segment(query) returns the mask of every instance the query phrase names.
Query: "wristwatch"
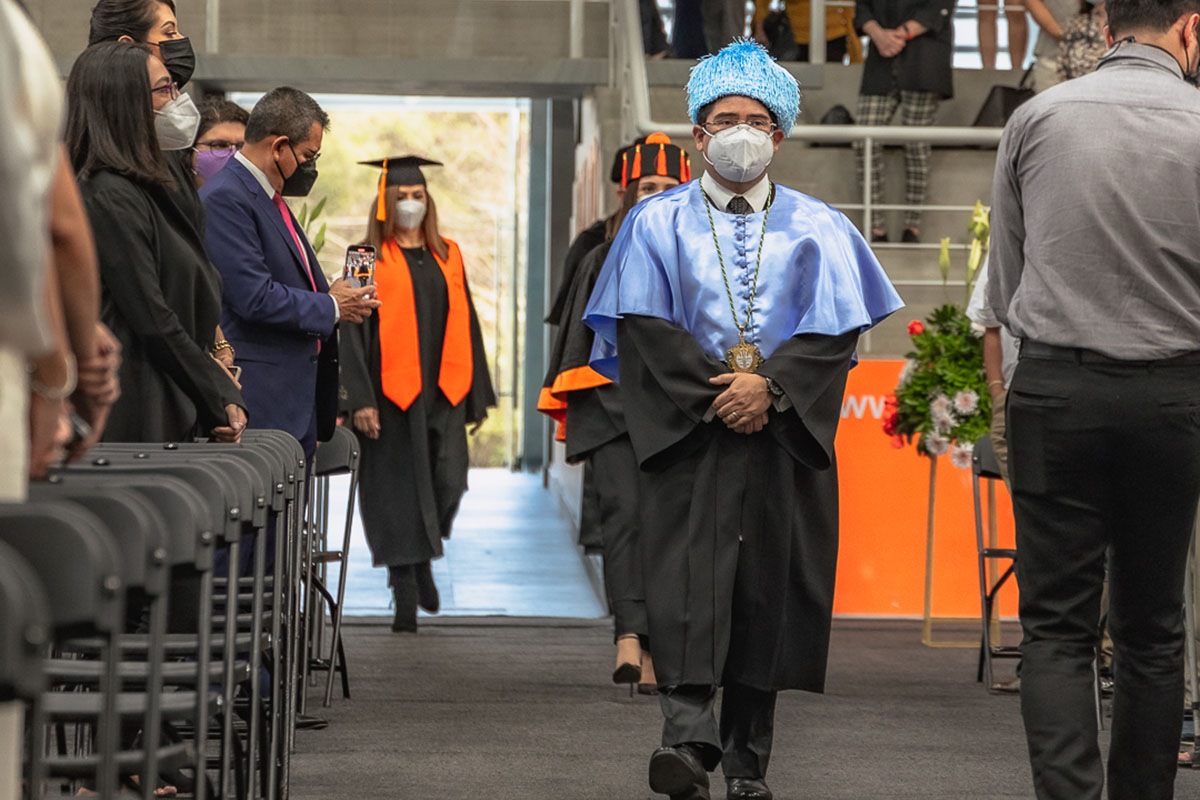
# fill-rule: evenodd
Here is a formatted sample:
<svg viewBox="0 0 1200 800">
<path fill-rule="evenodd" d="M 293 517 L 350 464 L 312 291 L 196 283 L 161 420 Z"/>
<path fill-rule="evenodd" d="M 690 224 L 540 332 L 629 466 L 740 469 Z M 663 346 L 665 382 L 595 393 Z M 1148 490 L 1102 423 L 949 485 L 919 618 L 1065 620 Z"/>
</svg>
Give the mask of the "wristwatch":
<svg viewBox="0 0 1200 800">
<path fill-rule="evenodd" d="M 783 396 L 784 392 L 783 388 L 770 377 L 764 376 L 768 392 L 772 395 L 773 398 L 779 398 Z"/>
</svg>

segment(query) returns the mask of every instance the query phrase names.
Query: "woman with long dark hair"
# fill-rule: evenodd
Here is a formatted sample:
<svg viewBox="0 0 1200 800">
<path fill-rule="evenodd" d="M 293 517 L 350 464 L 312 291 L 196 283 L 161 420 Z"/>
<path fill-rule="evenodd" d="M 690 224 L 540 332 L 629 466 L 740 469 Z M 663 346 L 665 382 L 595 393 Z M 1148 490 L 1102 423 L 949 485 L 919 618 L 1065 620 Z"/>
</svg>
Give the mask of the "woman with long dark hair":
<svg viewBox="0 0 1200 800">
<path fill-rule="evenodd" d="M 109 441 L 166 441 L 190 439 L 195 434 L 210 435 L 221 441 L 238 441 L 246 423 L 245 404 L 232 378 L 209 353 L 221 310 L 221 279 L 208 261 L 197 232 L 167 194 L 178 188 L 159 146 L 164 131 L 180 130 L 179 91 L 159 59 L 143 44 L 108 42 L 89 47 L 76 61 L 68 78 L 66 141 L 96 241 L 102 288 L 102 318 L 123 345 L 124 361 L 119 372 L 123 393 L 113 408 L 104 438 Z"/>
<path fill-rule="evenodd" d="M 341 331 L 342 408 L 362 437 L 360 510 L 375 566 L 387 566 L 395 603 L 394 632 L 415 632 L 418 606 L 432 613 L 441 606 L 431 570 L 431 559 L 440 557 L 467 484 L 468 456 L 466 425 L 477 431 L 495 401 L 481 334 L 458 245 L 440 233 L 436 207 L 420 167 L 438 163 L 412 156 L 368 163 L 381 169 L 378 197 L 372 202 L 366 238 L 378 251 L 375 284 L 382 305 L 374 316 L 359 324 L 343 324 Z"/>
<path fill-rule="evenodd" d="M 585 255 L 573 280 L 538 407 L 560 423 L 557 436 L 565 444 L 567 462 L 588 464 L 599 517 L 603 555 L 604 581 L 614 625 L 617 654 L 612 680 L 616 683 L 638 683 L 640 692 L 651 693 L 656 684 L 649 648 L 641 558 L 638 513 L 638 467 L 626 425 L 620 388 L 588 366 L 595 334 L 582 322 L 583 312 L 614 239 L 625 217 L 640 202 L 690 179 L 689 157 L 664 134 L 656 133 L 624 151 L 621 160 L 622 205 L 609 221 L 604 242 Z"/>
</svg>

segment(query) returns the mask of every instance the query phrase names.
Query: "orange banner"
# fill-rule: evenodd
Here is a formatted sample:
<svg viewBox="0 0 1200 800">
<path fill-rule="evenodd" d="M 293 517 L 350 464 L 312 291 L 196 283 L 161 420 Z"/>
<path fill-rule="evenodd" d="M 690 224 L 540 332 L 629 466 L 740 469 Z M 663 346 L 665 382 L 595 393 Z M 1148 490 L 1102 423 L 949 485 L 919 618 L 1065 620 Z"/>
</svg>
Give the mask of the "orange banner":
<svg viewBox="0 0 1200 800">
<path fill-rule="evenodd" d="M 835 615 L 920 616 L 923 611 L 927 513 L 929 488 L 929 459 L 918 455 L 914 444 L 897 450 L 882 429 L 885 397 L 893 392 L 903 361 L 863 360 L 850 373 L 836 442 L 840 492 L 840 550 L 834 608 Z M 938 460 L 935 511 L 932 612 L 937 617 L 980 617 L 980 606 L 970 469 L 955 468 L 946 455 Z M 1010 498 L 1001 482 L 996 491 L 1000 547 L 1013 547 L 1013 524 Z M 1015 580 L 1011 580 L 1001 596 L 1000 614 L 1016 616 Z M 983 490 L 986 544 L 986 481 Z"/>
</svg>

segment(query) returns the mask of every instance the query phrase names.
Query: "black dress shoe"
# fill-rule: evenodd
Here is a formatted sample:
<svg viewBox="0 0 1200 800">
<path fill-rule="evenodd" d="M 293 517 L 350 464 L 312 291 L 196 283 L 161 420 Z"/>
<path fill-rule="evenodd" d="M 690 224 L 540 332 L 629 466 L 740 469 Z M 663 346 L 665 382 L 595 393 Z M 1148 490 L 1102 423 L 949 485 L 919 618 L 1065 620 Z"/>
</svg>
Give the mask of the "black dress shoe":
<svg viewBox="0 0 1200 800">
<path fill-rule="evenodd" d="M 415 572 L 418 602 L 419 606 L 430 614 L 437 614 L 440 609 L 440 597 L 432 574 L 431 565 L 428 561 L 415 565 Z"/>
<path fill-rule="evenodd" d="M 772 800 L 773 794 L 762 779 L 740 778 L 727 778 L 727 800 Z"/>
<path fill-rule="evenodd" d="M 659 747 L 652 755 L 649 766 L 649 784 L 651 789 L 657 793 L 669 795 L 672 800 L 710 800 L 708 775 L 701 761 L 687 745 L 676 747 Z"/>
<path fill-rule="evenodd" d="M 392 627 L 392 632 L 400 632 L 415 633 L 417 629 L 417 592 L 416 585 L 411 579 L 395 582 L 392 587 L 395 612 Z"/>
</svg>

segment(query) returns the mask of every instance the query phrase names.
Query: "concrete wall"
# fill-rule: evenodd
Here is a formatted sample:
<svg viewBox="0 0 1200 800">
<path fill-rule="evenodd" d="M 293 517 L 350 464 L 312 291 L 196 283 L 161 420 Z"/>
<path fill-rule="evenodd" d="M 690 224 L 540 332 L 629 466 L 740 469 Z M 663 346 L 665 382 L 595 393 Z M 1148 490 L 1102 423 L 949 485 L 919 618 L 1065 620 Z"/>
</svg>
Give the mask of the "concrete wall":
<svg viewBox="0 0 1200 800">
<path fill-rule="evenodd" d="M 440 58 L 504 58 L 543 59 L 566 58 L 569 48 L 569 4 L 539 0 L 235 0 L 216 4 L 219 9 L 218 51 L 227 55 L 270 55 L 278 57 L 391 57 L 405 59 Z M 29 11 L 56 55 L 73 55 L 85 47 L 92 0 L 28 0 Z M 608 49 L 608 4 L 591 1 L 585 5 L 584 57 L 605 57 Z M 176 0 L 180 30 L 191 38 L 198 53 L 209 52 L 205 45 L 208 29 L 203 0 Z"/>
</svg>

